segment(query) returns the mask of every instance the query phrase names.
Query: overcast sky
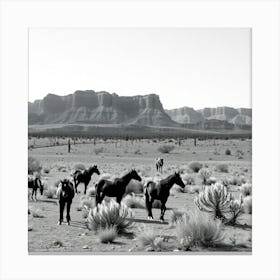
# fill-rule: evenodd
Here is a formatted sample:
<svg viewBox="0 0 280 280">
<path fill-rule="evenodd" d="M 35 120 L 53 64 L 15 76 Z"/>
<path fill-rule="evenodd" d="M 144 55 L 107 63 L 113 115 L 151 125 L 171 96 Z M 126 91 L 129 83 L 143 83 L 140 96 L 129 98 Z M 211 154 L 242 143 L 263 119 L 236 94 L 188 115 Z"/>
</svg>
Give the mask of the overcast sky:
<svg viewBox="0 0 280 280">
<path fill-rule="evenodd" d="M 236 107 L 251 107 L 251 40 L 250 29 L 244 28 L 127 28 L 55 29 L 45 29 L 38 28 L 29 30 L 29 101 L 41 99 L 49 93 L 60 95 L 70 94 L 77 90 L 85 90 L 106 91 L 126 96 L 155 93 L 159 95 L 164 107 L 169 109 L 187 106 L 197 109 L 205 107 L 227 106 Z"/>
</svg>

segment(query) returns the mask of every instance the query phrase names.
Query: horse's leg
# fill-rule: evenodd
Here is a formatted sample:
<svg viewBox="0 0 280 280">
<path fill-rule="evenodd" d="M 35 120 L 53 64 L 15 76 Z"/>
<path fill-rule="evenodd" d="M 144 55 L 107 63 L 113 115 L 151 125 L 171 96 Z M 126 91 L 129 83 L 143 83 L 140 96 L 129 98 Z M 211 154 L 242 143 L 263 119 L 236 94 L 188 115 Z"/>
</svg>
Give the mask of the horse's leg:
<svg viewBox="0 0 280 280">
<path fill-rule="evenodd" d="M 74 185 L 76 194 L 78 194 L 77 189 L 78 184 L 78 180 L 74 178 Z"/>
<path fill-rule="evenodd" d="M 162 200 L 161 203 L 161 210 L 160 219 L 163 223 L 164 219 L 164 215 L 166 210 L 166 205 L 165 207 L 166 201 L 167 200 Z"/>
<path fill-rule="evenodd" d="M 34 196 L 35 190 L 36 189 L 32 188 L 31 200 L 34 200 Z"/>
<path fill-rule="evenodd" d="M 65 203 L 63 200 L 59 200 L 59 204 L 60 214 L 58 225 L 62 225 L 61 224 L 63 221 L 63 214 Z"/>
<path fill-rule="evenodd" d="M 35 201 L 37 201 L 37 187 L 35 190 Z"/>
<path fill-rule="evenodd" d="M 88 183 L 89 185 L 89 181 L 87 181 L 83 184 L 85 185 L 84 192 L 84 194 L 86 194 Z"/>
<path fill-rule="evenodd" d="M 120 196 L 120 195 L 116 197 L 116 200 L 118 204 L 120 204 L 122 199 L 123 195 Z"/>
<path fill-rule="evenodd" d="M 153 219 L 152 210 L 152 199 L 150 199 L 149 194 L 145 194 L 146 200 L 145 199 L 146 203 L 146 209 L 148 213 L 148 219 Z"/>
<path fill-rule="evenodd" d="M 67 204 L 67 215 L 66 213 L 67 224 L 70 225 L 70 219 L 71 221 L 70 214 L 70 210 L 72 201 L 68 201 Z"/>
</svg>

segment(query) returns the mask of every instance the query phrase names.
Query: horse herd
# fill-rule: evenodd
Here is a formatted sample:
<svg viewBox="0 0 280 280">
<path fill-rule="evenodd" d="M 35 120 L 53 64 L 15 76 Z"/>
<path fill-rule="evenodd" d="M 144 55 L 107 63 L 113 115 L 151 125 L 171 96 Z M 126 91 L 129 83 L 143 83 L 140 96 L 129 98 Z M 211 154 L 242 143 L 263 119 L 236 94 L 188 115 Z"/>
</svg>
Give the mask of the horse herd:
<svg viewBox="0 0 280 280">
<path fill-rule="evenodd" d="M 70 225 L 70 211 L 72 200 L 77 192 L 77 188 L 80 183 L 84 183 L 85 187 L 84 190 L 84 194 L 86 194 L 87 187 L 93 174 L 101 175 L 96 165 L 94 165 L 85 170 L 77 170 L 71 174 L 73 180 L 65 179 L 61 180 L 57 190 L 57 196 L 59 200 L 59 217 L 58 226 L 63 222 L 63 212 L 66 205 L 66 216 L 67 224 Z M 144 193 L 146 205 L 146 209 L 148 214 L 148 219 L 153 219 L 152 206 L 154 200 L 160 200 L 161 204 L 161 210 L 160 219 L 163 223 L 166 209 L 166 203 L 170 194 L 170 190 L 175 183 L 182 188 L 186 187 L 183 182 L 179 173 L 176 172 L 161 180 L 157 183 L 151 180 L 147 181 L 144 186 Z M 126 191 L 126 187 L 132 179 L 142 182 L 142 179 L 134 168 L 121 177 L 116 178 L 113 180 L 102 179 L 97 182 L 95 186 L 96 196 L 96 205 L 101 204 L 105 196 L 111 197 L 115 197 L 117 202 L 120 203 Z M 38 177 L 28 179 L 28 187 L 32 189 L 32 198 L 34 192 L 36 200 L 37 189 L 40 188 L 41 196 L 43 193 L 43 185 Z M 163 159 L 156 159 L 156 170 L 162 172 Z"/>
</svg>

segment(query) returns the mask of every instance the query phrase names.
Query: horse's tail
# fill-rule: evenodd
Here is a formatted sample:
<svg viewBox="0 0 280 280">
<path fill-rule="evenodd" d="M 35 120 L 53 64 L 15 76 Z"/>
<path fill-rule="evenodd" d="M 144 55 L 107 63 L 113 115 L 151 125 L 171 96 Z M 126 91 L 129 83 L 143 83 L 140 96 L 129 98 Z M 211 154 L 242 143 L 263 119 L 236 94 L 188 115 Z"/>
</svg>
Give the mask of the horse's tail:
<svg viewBox="0 0 280 280">
<path fill-rule="evenodd" d="M 95 184 L 96 195 L 95 196 L 96 202 L 96 206 L 97 206 L 100 200 L 100 186 L 99 182 Z"/>
</svg>

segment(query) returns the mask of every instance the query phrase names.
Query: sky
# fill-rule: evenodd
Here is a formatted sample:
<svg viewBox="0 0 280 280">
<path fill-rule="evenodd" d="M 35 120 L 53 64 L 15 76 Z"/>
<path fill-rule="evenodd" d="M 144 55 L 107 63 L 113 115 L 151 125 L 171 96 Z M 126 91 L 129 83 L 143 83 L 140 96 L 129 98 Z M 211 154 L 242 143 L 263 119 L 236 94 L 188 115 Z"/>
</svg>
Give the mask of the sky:
<svg viewBox="0 0 280 280">
<path fill-rule="evenodd" d="M 206 107 L 228 106 L 237 108 L 244 107 L 251 107 L 251 30 L 247 28 L 75 28 L 30 28 L 29 33 L 29 101 L 41 99 L 49 93 L 60 95 L 65 95 L 73 93 L 77 90 L 84 90 L 105 91 L 123 96 L 142 95 L 153 93 L 158 94 L 165 109 L 171 109 L 186 106 L 198 109 Z"/>
</svg>

